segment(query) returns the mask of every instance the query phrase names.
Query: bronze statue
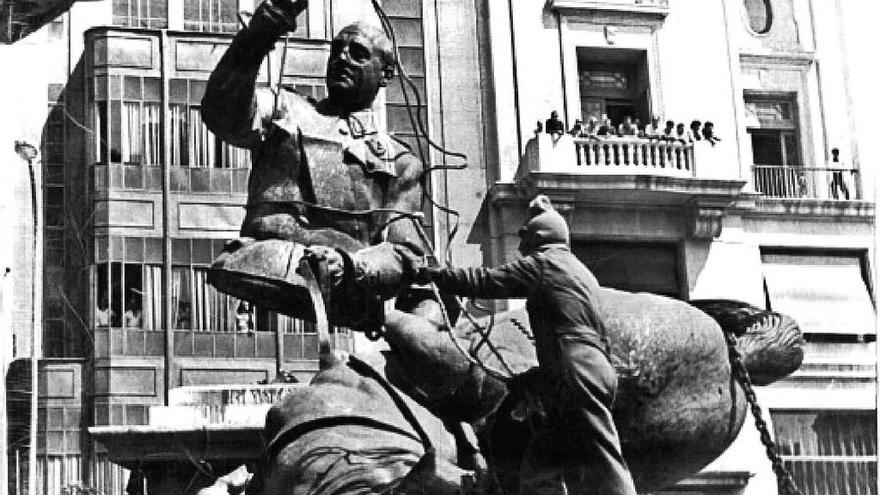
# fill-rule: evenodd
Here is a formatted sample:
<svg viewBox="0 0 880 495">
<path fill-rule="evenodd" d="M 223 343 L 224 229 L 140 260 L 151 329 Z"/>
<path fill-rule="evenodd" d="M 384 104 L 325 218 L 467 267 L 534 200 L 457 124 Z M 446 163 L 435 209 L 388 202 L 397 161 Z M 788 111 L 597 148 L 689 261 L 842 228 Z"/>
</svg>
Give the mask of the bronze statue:
<svg viewBox="0 0 880 495">
<path fill-rule="evenodd" d="M 426 242 L 417 225 L 422 192 L 420 181 L 423 166 L 410 150 L 380 129 L 371 105 L 379 89 L 392 80 L 395 64 L 391 44 L 381 31 L 364 23 L 347 26 L 332 41 L 326 76 L 328 98 L 315 101 L 283 88 L 276 96 L 269 88 L 256 88 L 255 82 L 262 59 L 281 35 L 294 29 L 296 16 L 306 7 L 306 1 L 270 0 L 259 5 L 248 27 L 239 32 L 211 75 L 202 104 L 202 114 L 207 127 L 226 142 L 252 150 L 253 158 L 246 217 L 241 229 L 242 238 L 230 244 L 211 272 L 210 282 L 225 292 L 258 303 L 261 307 L 298 317 L 309 317 L 311 310 L 300 276 L 294 272 L 306 247 L 330 252 L 336 261 L 352 263 L 359 287 L 372 286 L 378 276 L 398 277 L 425 254 Z M 361 289 L 336 298 L 338 305 L 330 304 L 331 321 L 336 324 L 377 326 L 378 294 L 365 298 Z"/>
<path fill-rule="evenodd" d="M 249 26 L 238 33 L 212 74 L 202 104 L 203 121 L 223 140 L 253 150 L 253 167 L 242 239 L 231 243 L 214 265 L 209 280 L 222 291 L 293 317 L 315 318 L 304 279 L 295 271 L 303 255 L 326 262 L 327 269 L 319 275 L 331 287 L 327 308 L 331 322 L 359 330 L 381 329 L 392 350 L 363 356 L 338 356 L 310 384 L 275 406 L 266 419 L 267 452 L 247 493 L 371 494 L 393 488 L 395 493 L 456 493 L 471 486 L 484 492 L 516 493 L 521 457 L 539 422 L 533 408 L 522 408 L 531 375 L 525 372 L 538 364 L 523 310 L 497 315 L 488 345 L 466 320 L 455 324 L 454 306 L 443 312 L 440 300 L 408 283 L 426 262 L 428 241 L 420 230 L 421 163 L 406 147 L 378 128 L 370 106 L 380 88 L 388 84 L 394 73 L 394 58 L 389 42 L 379 30 L 361 23 L 346 27 L 333 40 L 326 75 L 328 98 L 316 102 L 284 89 L 277 96 L 269 90 L 255 87 L 261 60 L 283 33 L 293 30 L 296 17 L 306 6 L 305 0 L 267 0 L 257 8 Z M 624 452 L 639 490 L 658 488 L 698 470 L 719 455 L 738 434 L 746 408 L 742 389 L 732 378 L 720 325 L 702 309 L 659 296 L 599 289 L 597 298 L 607 314 L 611 360 L 621 381 L 613 412 Z M 712 315 L 724 325 L 729 314 L 751 315 L 732 326 L 744 333 L 749 371 L 762 372 L 766 384 L 796 370 L 802 356 L 799 331 L 790 319 L 752 308 L 724 305 Z M 384 311 L 382 301 L 396 296 L 396 309 Z M 510 367 L 511 381 L 489 371 Z"/>
</svg>

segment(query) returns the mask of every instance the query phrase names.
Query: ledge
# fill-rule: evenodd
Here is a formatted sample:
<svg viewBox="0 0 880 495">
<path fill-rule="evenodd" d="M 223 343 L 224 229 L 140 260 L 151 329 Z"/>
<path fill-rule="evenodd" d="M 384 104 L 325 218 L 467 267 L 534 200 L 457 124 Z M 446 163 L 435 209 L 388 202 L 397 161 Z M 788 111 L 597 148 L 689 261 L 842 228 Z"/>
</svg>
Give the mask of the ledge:
<svg viewBox="0 0 880 495">
<path fill-rule="evenodd" d="M 193 459 L 230 460 L 243 461 L 259 458 L 263 451 L 262 428 L 249 425 L 212 425 L 199 427 L 123 426 L 110 426 L 90 427 L 88 431 L 92 437 L 106 446 L 111 461 L 129 469 L 136 469 L 142 462 L 159 461 L 180 461 L 189 462 Z"/>
<path fill-rule="evenodd" d="M 490 190 L 489 197 L 493 203 L 519 202 L 527 200 L 539 193 L 548 194 L 551 198 L 558 197 L 564 201 L 588 204 L 650 206 L 682 206 L 696 202 L 726 207 L 732 204 L 741 196 L 745 181 L 737 180 L 696 179 L 692 178 L 646 175 L 592 175 L 549 172 L 530 172 L 517 183 L 496 183 Z"/>
<path fill-rule="evenodd" d="M 855 221 L 873 222 L 875 217 L 875 205 L 873 201 L 855 200 L 837 200 L 777 198 L 760 197 L 756 201 L 754 209 L 750 212 L 750 216 L 806 217 L 823 218 L 844 218 Z"/>
<path fill-rule="evenodd" d="M 645 14 L 664 18 L 668 15 L 670 10 L 667 0 L 550 0 L 549 4 L 551 9 L 562 11 L 569 11 L 588 12 L 592 11 L 617 12 L 640 14 Z"/>
</svg>

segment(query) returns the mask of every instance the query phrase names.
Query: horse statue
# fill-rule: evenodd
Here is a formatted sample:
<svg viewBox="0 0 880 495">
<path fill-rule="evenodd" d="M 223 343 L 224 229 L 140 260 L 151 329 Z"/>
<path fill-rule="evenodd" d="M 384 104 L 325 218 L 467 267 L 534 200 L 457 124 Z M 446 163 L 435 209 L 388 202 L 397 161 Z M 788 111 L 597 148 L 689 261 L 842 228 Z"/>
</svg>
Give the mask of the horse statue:
<svg viewBox="0 0 880 495">
<path fill-rule="evenodd" d="M 260 494 L 473 493 L 517 493 L 520 458 L 542 415 L 524 385 L 537 364 L 525 310 L 515 310 L 474 320 L 462 319 L 448 332 L 409 314 L 391 310 L 386 320 L 385 334 L 390 350 L 363 355 L 334 354 L 308 386 L 292 394 L 269 410 L 265 428 L 267 450 L 246 491 L 250 495 Z M 620 384 L 613 412 L 626 458 L 639 492 L 664 488 L 696 472 L 718 457 L 738 435 L 748 409 L 743 387 L 732 372 L 725 332 L 736 335 L 741 359 L 755 384 L 766 385 L 796 370 L 803 357 L 801 333 L 791 318 L 741 303 L 721 300 L 684 302 L 652 294 L 626 292 L 603 288 L 599 296 L 605 312 L 612 356 Z"/>
</svg>

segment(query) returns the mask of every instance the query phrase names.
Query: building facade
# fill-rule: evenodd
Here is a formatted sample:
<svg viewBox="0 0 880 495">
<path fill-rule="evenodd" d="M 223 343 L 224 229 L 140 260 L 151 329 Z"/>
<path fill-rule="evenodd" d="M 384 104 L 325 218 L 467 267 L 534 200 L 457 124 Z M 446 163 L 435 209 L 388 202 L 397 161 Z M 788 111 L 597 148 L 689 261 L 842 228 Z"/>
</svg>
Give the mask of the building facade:
<svg viewBox="0 0 880 495">
<path fill-rule="evenodd" d="M 376 104 L 388 129 L 438 169 L 428 176 L 429 198 L 453 212 L 425 205 L 437 252 L 448 252 L 456 265 L 496 264 L 513 258 L 528 199 L 546 193 L 570 221 L 574 251 L 607 286 L 685 299 L 728 298 L 787 313 L 800 322 L 808 343 L 804 367 L 786 380 L 759 390 L 760 401 L 785 461 L 806 494 L 877 494 L 876 373 L 873 282 L 874 164 L 880 150 L 870 135 L 869 76 L 858 62 L 868 59 L 862 7 L 855 2 L 802 0 L 551 0 L 547 2 L 388 0 L 381 2 L 394 27 L 404 71 L 420 92 L 418 102 L 393 83 Z M 4 119 L 2 155 L 15 172 L 6 187 L 2 229 L 13 242 L 1 252 L 13 278 L 3 286 L 2 317 L 10 326 L 3 348 L 7 361 L 29 356 L 31 341 L 40 343 L 40 381 L 34 490 L 28 488 L 27 420 L 9 429 L 9 493 L 59 494 L 82 486 L 113 495 L 123 493 L 129 477 L 87 433 L 87 427 L 149 425 L 180 391 L 258 383 L 275 377 L 275 332 L 283 333 L 284 367 L 304 381 L 317 369 L 317 337 L 305 324 L 242 304 L 205 284 L 206 269 L 228 239 L 236 238 L 247 196 L 248 154 L 215 138 L 202 124 L 198 107 L 208 75 L 254 4 L 252 0 L 102 0 L 79 3 L 31 36 L 0 49 L 4 61 L 22 75 L 0 83 L 11 118 Z M 269 86 L 283 85 L 321 98 L 324 66 L 332 34 L 353 20 L 378 21 L 369 1 L 313 0 L 297 29 L 270 54 L 257 81 Z M 776 481 L 749 421 L 727 454 L 698 474 L 662 493 L 774 494 Z M 625 120 L 713 123 L 716 143 L 656 140 L 636 136 L 602 139 L 535 132 L 555 109 L 566 127 L 607 117 L 615 128 Z M 43 248 L 34 253 L 27 165 L 11 151 L 17 139 L 40 146 L 38 216 Z M 415 118 L 440 146 L 468 157 L 443 153 L 416 139 Z M 41 290 L 32 293 L 28 269 L 37 254 L 43 261 Z M 356 337 L 341 330 L 336 336 L 339 347 L 357 348 Z M 22 361 L 8 372 L 9 384 L 21 383 Z M 7 401 L 20 418 L 28 408 Z"/>
</svg>

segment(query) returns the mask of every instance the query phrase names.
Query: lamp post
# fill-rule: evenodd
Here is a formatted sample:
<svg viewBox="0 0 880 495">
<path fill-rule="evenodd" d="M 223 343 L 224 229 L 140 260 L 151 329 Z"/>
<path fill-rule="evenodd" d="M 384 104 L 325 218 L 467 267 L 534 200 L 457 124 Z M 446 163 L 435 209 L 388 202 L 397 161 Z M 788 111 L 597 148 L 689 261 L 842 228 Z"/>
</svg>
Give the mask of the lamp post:
<svg viewBox="0 0 880 495">
<path fill-rule="evenodd" d="M 31 295 L 32 323 L 30 356 L 31 360 L 30 373 L 31 391 L 28 462 L 28 492 L 34 495 L 36 487 L 37 432 L 38 398 L 38 364 L 41 352 L 42 331 L 41 312 L 42 273 L 41 230 L 39 208 L 41 197 L 40 173 L 35 166 L 35 161 L 38 165 L 38 151 L 36 147 L 24 141 L 15 141 L 15 151 L 21 158 L 27 162 L 30 182 L 33 230 L 32 255 L 32 280 Z"/>
</svg>

